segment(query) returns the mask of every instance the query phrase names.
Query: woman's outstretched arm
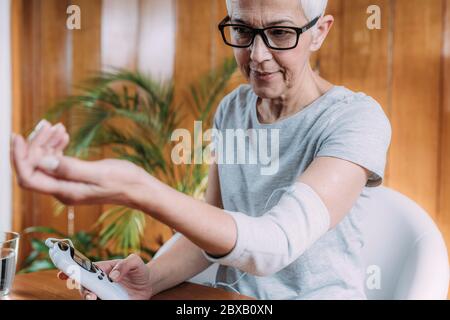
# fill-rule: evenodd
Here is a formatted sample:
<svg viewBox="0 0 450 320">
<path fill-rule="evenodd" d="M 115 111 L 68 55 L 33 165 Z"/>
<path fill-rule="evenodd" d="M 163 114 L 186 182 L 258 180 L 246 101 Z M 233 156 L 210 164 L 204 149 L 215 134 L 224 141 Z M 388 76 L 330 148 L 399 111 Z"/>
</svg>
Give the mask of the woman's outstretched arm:
<svg viewBox="0 0 450 320">
<path fill-rule="evenodd" d="M 226 214 L 223 210 L 212 205 L 192 198 L 166 185 L 137 166 L 127 161 L 118 160 L 84 161 L 75 158 L 63 156 L 62 150 L 67 146 L 69 139 L 64 127 L 60 124 L 54 126 L 43 120 L 26 141 L 21 135 L 13 135 L 11 143 L 11 158 L 17 174 L 18 181 L 21 187 L 55 196 L 62 202 L 69 205 L 90 204 L 114 204 L 128 206 L 141 210 L 180 232 L 195 244 L 213 255 L 224 255 L 232 249 L 236 240 L 236 229 L 233 218 Z M 215 190 L 212 196 L 217 202 L 219 197 Z"/>
<path fill-rule="evenodd" d="M 221 209 L 183 194 L 166 185 L 136 166 L 129 162 L 117 160 L 106 160 L 91 162 L 63 156 L 51 148 L 55 133 L 53 128 L 48 124 L 43 126 L 31 141 L 26 142 L 21 136 L 13 136 L 13 160 L 21 186 L 37 191 L 51 194 L 67 204 L 83 204 L 108 203 L 126 205 L 143 211 L 180 232 L 193 243 L 213 257 L 225 257 L 235 248 L 238 238 L 238 226 L 235 218 Z M 360 194 L 368 178 L 367 170 L 351 162 L 333 158 L 315 159 L 303 176 L 299 177 L 299 181 L 309 185 L 310 189 L 317 193 L 316 200 L 324 202 L 322 206 L 329 209 L 331 227 L 337 224 L 348 212 Z M 287 229 L 270 218 L 260 218 L 273 229 L 278 226 L 282 228 L 281 232 L 275 233 L 284 238 L 265 240 L 286 243 L 288 247 L 280 253 L 289 252 L 289 242 L 296 237 L 290 237 Z M 255 247 L 254 252 L 264 251 L 264 243 L 257 243 L 250 238 L 250 248 Z M 252 230 L 256 221 L 240 219 L 241 223 L 245 224 L 243 230 Z M 289 223 L 285 226 L 293 230 L 298 230 Z M 255 230 L 254 234 L 264 232 L 264 230 Z M 241 243 L 239 249 L 246 245 Z"/>
</svg>

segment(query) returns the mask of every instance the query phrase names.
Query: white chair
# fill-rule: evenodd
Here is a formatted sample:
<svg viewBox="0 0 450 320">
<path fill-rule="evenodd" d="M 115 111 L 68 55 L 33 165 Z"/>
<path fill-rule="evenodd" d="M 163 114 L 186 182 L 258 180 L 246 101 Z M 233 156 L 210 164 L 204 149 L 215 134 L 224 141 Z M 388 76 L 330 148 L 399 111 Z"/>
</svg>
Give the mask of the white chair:
<svg viewBox="0 0 450 320">
<path fill-rule="evenodd" d="M 372 188 L 372 195 L 362 201 L 363 208 L 368 213 L 362 230 L 366 241 L 363 251 L 364 262 L 368 272 L 366 290 L 367 297 L 371 300 L 384 300 L 403 299 L 407 300 L 426 299 L 447 299 L 449 283 L 449 266 L 446 246 L 440 232 L 428 214 L 414 202 L 398 192 L 385 187 Z M 214 282 L 217 273 L 218 265 L 214 263 L 206 270 L 189 280 L 189 282 L 201 284 L 209 284 Z M 169 241 L 164 244 L 155 256 L 157 258 L 177 241 L 181 234 L 175 234 Z M 379 277 L 374 283 L 374 277 Z"/>
<path fill-rule="evenodd" d="M 372 271 L 371 266 L 375 266 L 375 270 L 380 271 L 381 285 L 379 289 L 369 289 L 366 284 L 366 292 L 368 299 L 401 300 L 447 299 L 449 283 L 449 266 L 446 246 L 441 234 L 433 221 L 425 211 L 410 199 L 400 193 L 385 187 L 380 187 L 372 190 L 372 195 L 363 206 L 367 212 L 368 216 L 363 227 L 366 242 L 362 252 L 368 272 Z"/>
</svg>

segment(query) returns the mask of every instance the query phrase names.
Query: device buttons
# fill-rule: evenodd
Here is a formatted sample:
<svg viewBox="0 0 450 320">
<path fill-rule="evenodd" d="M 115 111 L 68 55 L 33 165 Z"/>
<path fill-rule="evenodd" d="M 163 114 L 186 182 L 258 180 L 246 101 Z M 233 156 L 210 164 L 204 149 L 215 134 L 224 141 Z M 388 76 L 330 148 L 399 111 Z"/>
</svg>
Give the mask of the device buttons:
<svg viewBox="0 0 450 320">
<path fill-rule="evenodd" d="M 103 278 L 100 274 L 98 277 L 99 280 L 103 280 Z"/>
</svg>

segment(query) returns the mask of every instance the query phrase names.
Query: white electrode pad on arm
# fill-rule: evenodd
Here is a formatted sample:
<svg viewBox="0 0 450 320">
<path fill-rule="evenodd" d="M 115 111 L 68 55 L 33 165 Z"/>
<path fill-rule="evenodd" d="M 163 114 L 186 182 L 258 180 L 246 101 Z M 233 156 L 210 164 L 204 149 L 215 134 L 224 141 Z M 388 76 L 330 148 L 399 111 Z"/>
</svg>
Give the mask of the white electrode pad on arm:
<svg viewBox="0 0 450 320">
<path fill-rule="evenodd" d="M 119 284 L 112 281 L 106 274 L 87 258 L 75 249 L 72 243 L 69 239 L 58 239 L 50 238 L 45 241 L 46 246 L 49 247 L 49 255 L 52 261 L 58 269 L 85 288 L 97 295 L 97 297 L 103 300 L 130 300 L 127 291 Z"/>
<path fill-rule="evenodd" d="M 258 276 L 269 276 L 285 268 L 299 257 L 315 242 L 330 229 L 330 216 L 327 208 L 317 193 L 307 184 L 298 182 L 288 187 L 278 203 L 261 217 L 252 217 L 240 212 L 225 211 L 234 218 L 237 228 L 237 240 L 234 248 L 226 257 L 215 258 L 203 251 L 204 256 L 210 261 L 229 266 L 235 267 L 242 271 Z"/>
</svg>

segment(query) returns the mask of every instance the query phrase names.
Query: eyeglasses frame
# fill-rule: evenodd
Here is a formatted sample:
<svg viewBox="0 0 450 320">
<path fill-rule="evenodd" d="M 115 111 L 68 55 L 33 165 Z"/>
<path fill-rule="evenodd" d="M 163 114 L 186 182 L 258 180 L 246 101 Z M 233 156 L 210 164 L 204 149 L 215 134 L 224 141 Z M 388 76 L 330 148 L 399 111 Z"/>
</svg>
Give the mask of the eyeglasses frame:
<svg viewBox="0 0 450 320">
<path fill-rule="evenodd" d="M 284 26 L 272 26 L 265 28 L 253 28 L 248 26 L 244 24 L 240 24 L 226 23 L 232 19 L 228 15 L 219 23 L 218 27 L 221 33 L 224 42 L 229 46 L 236 48 L 247 48 L 253 45 L 255 39 L 257 35 L 260 35 L 264 42 L 267 47 L 273 50 L 291 50 L 297 47 L 300 39 L 300 35 L 304 33 L 313 27 L 317 23 L 320 18 L 320 16 L 317 17 L 304 26 L 299 28 L 298 27 Z M 275 29 L 279 28 L 284 28 L 293 30 L 297 33 L 297 37 L 295 45 L 291 47 L 287 48 L 276 48 L 270 45 L 269 40 L 265 33 L 266 30 Z M 252 40 L 249 45 L 241 46 L 232 44 L 227 41 L 225 33 L 225 27 L 244 27 L 253 30 L 253 36 Z"/>
</svg>

